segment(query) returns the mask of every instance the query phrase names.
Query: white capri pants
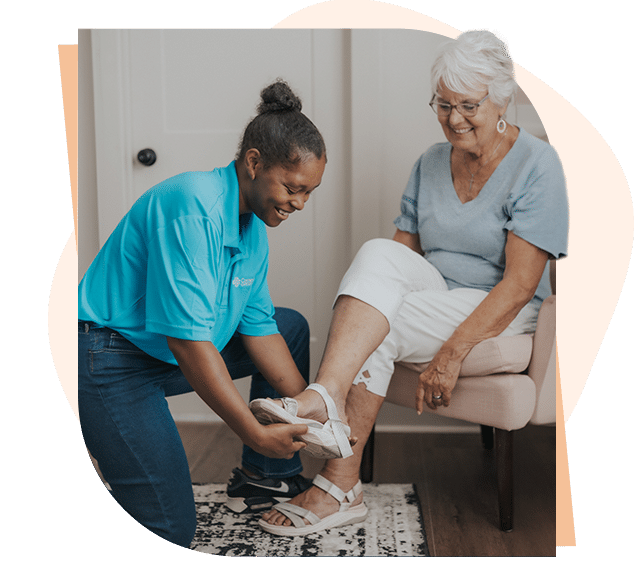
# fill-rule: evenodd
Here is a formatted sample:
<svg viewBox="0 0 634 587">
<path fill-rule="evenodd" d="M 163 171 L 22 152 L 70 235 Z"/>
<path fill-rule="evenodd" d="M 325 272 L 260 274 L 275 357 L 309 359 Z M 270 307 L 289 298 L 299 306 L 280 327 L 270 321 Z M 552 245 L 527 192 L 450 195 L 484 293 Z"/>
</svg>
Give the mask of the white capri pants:
<svg viewBox="0 0 634 587">
<path fill-rule="evenodd" d="M 468 288 L 449 289 L 440 272 L 423 257 L 405 245 L 389 239 L 375 239 L 367 242 L 362 246 L 341 282 L 337 296 L 346 295 L 356 298 L 376 308 L 387 318 L 390 328 L 388 335 L 364 364 L 354 380 L 354 384 L 365 383 L 367 390 L 384 398 L 394 370 L 394 362 L 425 363 L 431 361 L 442 345 L 483 300 L 489 292 Z M 513 321 L 499 336 L 506 336 L 534 332 L 537 319 L 538 309 L 532 303 L 524 307 Z"/>
</svg>

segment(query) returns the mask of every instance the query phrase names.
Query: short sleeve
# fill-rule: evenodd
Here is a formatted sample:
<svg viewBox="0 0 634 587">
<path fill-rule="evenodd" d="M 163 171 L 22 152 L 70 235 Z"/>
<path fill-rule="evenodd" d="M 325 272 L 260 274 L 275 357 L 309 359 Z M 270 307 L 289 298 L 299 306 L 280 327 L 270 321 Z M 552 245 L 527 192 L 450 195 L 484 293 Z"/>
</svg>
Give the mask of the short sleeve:
<svg viewBox="0 0 634 587">
<path fill-rule="evenodd" d="M 401 214 L 395 219 L 394 223 L 397 228 L 402 231 L 414 234 L 418 233 L 418 215 L 417 211 L 418 203 L 418 197 L 421 181 L 421 176 L 422 156 L 414 166 L 411 173 L 406 187 L 401 199 Z"/>
<path fill-rule="evenodd" d="M 177 219 L 158 231 L 148 245 L 147 281 L 146 286 L 146 331 L 189 340 L 211 340 L 211 333 L 216 319 L 215 304 L 218 293 L 219 273 L 218 251 L 222 251 L 222 239 L 220 230 L 207 218 L 196 216 L 185 216 Z"/>
<path fill-rule="evenodd" d="M 569 214 L 564 173 L 555 149 L 549 148 L 541 156 L 528 174 L 523 185 L 512 192 L 506 205 L 507 221 L 504 228 L 548 253 L 555 259 L 565 257 L 567 253 Z"/>
</svg>

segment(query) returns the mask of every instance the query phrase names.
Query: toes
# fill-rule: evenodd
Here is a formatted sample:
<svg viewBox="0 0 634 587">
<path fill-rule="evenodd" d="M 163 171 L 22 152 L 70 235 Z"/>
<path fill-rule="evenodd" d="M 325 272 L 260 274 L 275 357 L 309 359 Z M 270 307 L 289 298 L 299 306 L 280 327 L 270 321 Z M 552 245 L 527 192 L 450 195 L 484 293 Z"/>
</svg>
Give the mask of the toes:
<svg viewBox="0 0 634 587">
<path fill-rule="evenodd" d="M 288 526 L 291 525 L 291 521 L 285 516 L 277 511 L 273 511 L 273 515 L 270 516 L 265 520 L 270 524 L 278 526 L 284 525 Z"/>
<path fill-rule="evenodd" d="M 291 522 L 287 517 L 283 515 L 279 515 L 274 521 L 273 524 L 279 526 L 290 526 Z"/>
<path fill-rule="evenodd" d="M 269 524 L 279 526 L 291 526 L 293 525 L 292 521 L 280 512 L 275 510 L 271 510 L 262 514 L 262 519 Z"/>
</svg>

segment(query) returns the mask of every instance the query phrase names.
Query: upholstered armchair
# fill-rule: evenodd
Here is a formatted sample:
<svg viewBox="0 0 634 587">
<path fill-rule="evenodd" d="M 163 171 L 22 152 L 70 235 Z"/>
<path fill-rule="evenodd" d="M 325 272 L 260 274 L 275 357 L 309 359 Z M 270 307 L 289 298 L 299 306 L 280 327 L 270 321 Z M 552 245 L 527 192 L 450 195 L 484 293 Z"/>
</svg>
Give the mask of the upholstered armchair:
<svg viewBox="0 0 634 587">
<path fill-rule="evenodd" d="M 513 432 L 530 424 L 554 424 L 556 413 L 555 377 L 556 361 L 555 328 L 555 295 L 551 295 L 543 303 L 539 313 L 535 334 L 492 338 L 475 345 L 463 363 L 459 379 L 453 393 L 450 406 L 439 408 L 435 413 L 450 418 L 455 418 L 481 425 L 483 442 L 487 449 L 495 448 L 499 510 L 501 529 L 507 532 L 513 530 Z M 415 409 L 415 396 L 419 374 L 427 364 L 397 363 L 385 401 Z M 361 472 L 362 482 L 371 482 L 373 474 L 374 429 L 364 450 Z M 554 262 L 550 262 L 551 291 L 555 292 Z"/>
</svg>

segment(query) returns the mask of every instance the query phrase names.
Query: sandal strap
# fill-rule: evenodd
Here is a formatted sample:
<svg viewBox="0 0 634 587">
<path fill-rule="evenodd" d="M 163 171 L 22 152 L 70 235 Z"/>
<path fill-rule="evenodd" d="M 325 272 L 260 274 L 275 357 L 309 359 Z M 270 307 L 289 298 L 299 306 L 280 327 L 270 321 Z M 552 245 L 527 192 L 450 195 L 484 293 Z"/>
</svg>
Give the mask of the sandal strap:
<svg viewBox="0 0 634 587">
<path fill-rule="evenodd" d="M 310 389 L 315 391 L 319 393 L 322 397 L 326 405 L 327 413 L 329 419 L 339 420 L 338 412 L 334 401 L 327 391 L 325 387 L 317 383 L 312 383 L 305 388 Z"/>
<path fill-rule="evenodd" d="M 334 420 L 330 419 L 326 424 L 329 424 L 338 447 L 341 453 L 341 458 L 346 458 L 354 455 L 348 439 L 350 431 L 349 427 L 346 434 L 346 428 L 340 420 Z"/>
<path fill-rule="evenodd" d="M 360 479 L 350 491 L 345 492 L 333 483 L 319 474 L 313 479 L 313 484 L 332 496 L 343 505 L 349 505 L 359 496 L 362 491 L 362 485 Z M 346 498 L 348 500 L 348 504 L 342 504 Z"/>
<path fill-rule="evenodd" d="M 339 448 L 343 459 L 353 455 L 353 452 L 348 439 L 350 433 L 350 429 L 343 424 L 339 418 L 338 412 L 334 401 L 327 391 L 325 387 L 316 383 L 312 383 L 305 389 L 310 389 L 319 393 L 323 399 L 326 405 L 328 420 L 326 424 L 330 426 L 337 444 Z M 346 427 L 349 430 L 346 433 Z"/>
<path fill-rule="evenodd" d="M 308 520 L 312 526 L 322 521 L 311 511 L 296 505 L 284 502 L 275 505 L 272 509 L 275 509 L 289 518 L 295 527 L 305 527 L 306 525 L 304 519 Z"/>
<path fill-rule="evenodd" d="M 297 400 L 293 398 L 283 397 L 281 399 L 283 405 L 286 412 L 293 416 L 297 416 L 298 408 Z"/>
<path fill-rule="evenodd" d="M 324 477 L 318 474 L 313 480 L 313 484 L 334 497 L 340 504 L 340 508 L 339 512 L 343 512 L 349 509 L 353 501 L 362 491 L 362 484 L 360 479 L 350 491 L 345 492 Z M 303 528 L 307 526 L 305 519 L 313 526 L 321 522 L 321 519 L 314 513 L 297 505 L 286 502 L 281 502 L 273 506 L 273 509 L 277 510 L 288 518 L 296 528 Z M 348 503 L 343 503 L 346 498 Z"/>
</svg>

